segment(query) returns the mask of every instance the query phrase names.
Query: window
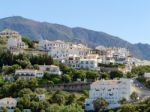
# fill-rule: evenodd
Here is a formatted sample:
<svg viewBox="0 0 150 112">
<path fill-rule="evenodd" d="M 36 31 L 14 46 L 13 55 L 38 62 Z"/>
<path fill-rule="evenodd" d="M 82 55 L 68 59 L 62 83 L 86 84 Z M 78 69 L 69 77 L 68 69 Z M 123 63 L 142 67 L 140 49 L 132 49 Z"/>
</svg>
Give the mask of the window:
<svg viewBox="0 0 150 112">
<path fill-rule="evenodd" d="M 90 104 L 86 104 L 86 106 L 90 106 Z"/>
</svg>

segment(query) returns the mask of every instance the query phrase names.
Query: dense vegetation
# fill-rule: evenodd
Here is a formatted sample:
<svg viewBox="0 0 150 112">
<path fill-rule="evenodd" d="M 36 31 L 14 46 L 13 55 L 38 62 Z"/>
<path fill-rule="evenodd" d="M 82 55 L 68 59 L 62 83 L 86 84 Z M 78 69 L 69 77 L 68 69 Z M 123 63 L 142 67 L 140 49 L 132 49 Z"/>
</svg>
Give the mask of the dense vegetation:
<svg viewBox="0 0 150 112">
<path fill-rule="evenodd" d="M 87 92 L 74 92 L 56 91 L 52 91 L 45 87 L 45 90 L 44 88 L 40 88 L 41 86 L 43 87 L 43 84 L 47 84 L 66 83 L 77 80 L 77 78 L 82 78 L 86 77 L 85 72 L 78 70 L 79 71 L 74 70 L 63 64 L 56 62 L 49 56 L 45 54 L 43 55 L 24 55 L 26 54 L 13 55 L 8 51 L 2 50 L 1 48 L 0 53 L 0 68 L 1 66 L 0 75 L 0 98 L 9 97 L 19 98 L 19 101 L 15 110 L 17 112 L 21 112 L 23 108 L 24 109 L 30 109 L 34 112 L 45 112 L 43 111 L 49 112 L 53 112 L 56 110 L 60 111 L 58 112 L 63 112 L 67 110 L 69 112 L 83 112 L 83 111 L 82 107 L 85 100 L 88 96 Z M 59 66 L 64 73 L 62 76 L 54 74 L 50 74 L 46 72 L 45 73 L 43 79 L 38 78 L 34 78 L 26 80 L 22 80 L 18 79 L 17 78 L 14 74 L 16 69 L 27 69 L 25 68 L 34 69 L 38 69 L 38 65 L 45 65 L 43 64 L 52 65 L 50 64 L 55 64 Z M 93 71 L 89 71 L 86 73 L 88 78 L 89 76 L 90 78 L 95 77 L 98 73 Z M 9 81 L 5 80 L 3 80 L 3 76 L 5 76 L 5 75 L 13 77 L 13 80 Z M 36 96 L 41 94 L 45 94 L 45 99 L 41 101 Z"/>
<path fill-rule="evenodd" d="M 28 37 L 22 37 L 22 41 L 25 42 L 26 46 L 27 44 L 29 48 L 34 48 L 34 42 Z"/>
<path fill-rule="evenodd" d="M 150 73 L 150 66 L 141 66 L 133 68 L 130 74 L 132 74 L 132 76 L 136 76 L 138 81 L 139 81 L 149 88 L 150 88 L 150 78 L 146 78 L 144 77 L 144 73 Z"/>
<path fill-rule="evenodd" d="M 28 55 L 24 54 L 14 55 L 9 52 L 10 51 L 0 50 L 0 62 L 1 72 L 5 75 L 10 75 L 10 74 L 14 75 L 15 70 L 18 69 L 36 69 L 40 68 L 37 66 L 41 65 L 45 65 L 43 64 L 49 65 L 53 64 L 59 66 L 61 71 L 64 73 L 61 76 L 53 74 L 48 74 L 50 73 L 45 72 L 44 78 L 42 79 L 41 83 L 45 83 L 45 84 L 50 82 L 55 84 L 58 83 L 68 83 L 73 81 L 77 81 L 79 79 L 82 81 L 86 79 L 91 81 L 97 79 L 108 79 L 119 78 L 123 77 L 123 73 L 119 71 L 113 72 L 109 73 L 111 74 L 106 73 L 102 73 L 97 71 L 87 70 L 82 69 L 80 70 L 76 70 L 72 68 L 71 68 L 64 64 L 57 61 L 53 60 L 54 59 L 46 54 L 36 55 Z"/>
<path fill-rule="evenodd" d="M 15 108 L 15 112 L 21 112 L 24 108 L 28 109 L 28 108 L 32 110 L 34 112 L 70 112 L 84 112 L 83 108 L 85 99 L 89 96 L 87 91 L 76 92 L 58 91 L 52 91 L 47 88 L 47 85 L 52 84 L 68 83 L 76 81 L 79 79 L 83 81 L 86 79 L 92 81 L 90 80 L 101 79 L 109 79 L 127 77 L 137 77 L 137 79 L 148 87 L 150 87 L 150 79 L 144 78 L 143 74 L 146 72 L 150 72 L 150 66 L 141 66 L 133 68 L 131 72 L 126 74 L 124 74 L 120 71 L 116 71 L 108 73 L 96 71 L 82 69 L 78 70 L 71 68 L 66 65 L 55 60 L 51 57 L 46 54 L 36 55 L 29 55 L 25 54 L 13 55 L 8 51 L 1 48 L 0 49 L 0 97 L 2 98 L 11 96 L 12 97 L 19 98 L 19 102 L 17 103 L 17 107 Z M 119 109 L 111 110 L 106 110 L 108 103 L 105 99 L 101 98 L 98 98 L 98 99 L 94 101 L 94 106 L 97 112 L 98 111 L 121 112 L 149 112 L 150 110 L 149 105 L 150 107 L 150 99 L 137 103 L 135 103 L 137 98 L 137 94 L 133 93 L 131 96 L 132 102 L 133 100 L 132 104 L 128 102 L 127 101 L 127 100 L 123 98 L 120 102 L 122 105 Z M 59 66 L 61 71 L 64 73 L 61 75 L 51 74 L 47 72 L 44 73 L 44 77 L 42 79 L 38 78 L 34 78 L 27 80 L 19 80 L 14 74 L 16 69 L 39 69 L 39 65 L 45 65 L 43 64 L 49 65 L 53 64 Z M 11 81 L 3 80 L 3 76 L 12 76 L 13 80 Z M 42 94 L 45 94 L 45 99 L 41 100 L 39 100 L 37 96 Z M 26 42 L 29 46 L 31 43 L 31 49 L 33 46 L 31 41 L 25 38 L 24 42 Z M 104 66 L 107 67 L 125 67 L 121 65 L 107 65 L 109 66 Z"/>
<path fill-rule="evenodd" d="M 57 111 L 62 112 L 65 110 L 68 110 L 68 112 L 83 112 L 83 110 L 82 108 L 85 98 L 89 97 L 84 93 L 86 92 L 73 92 L 57 91 L 53 91 L 46 89 L 42 88 L 38 88 L 38 80 L 35 78 L 32 79 L 28 80 L 17 80 L 14 82 L 8 83 L 10 82 L 5 82 L 0 88 L 0 98 L 12 96 L 11 97 L 19 98 L 19 102 L 17 104 L 16 110 L 20 112 L 21 110 L 26 109 L 30 109 L 34 112 L 44 112 L 42 111 L 51 112 L 55 112 L 55 110 L 59 110 Z M 41 100 L 38 97 L 38 95 L 43 95 L 41 94 L 45 94 L 45 98 Z"/>
<path fill-rule="evenodd" d="M 109 112 L 150 112 L 150 98 L 149 98 L 144 101 L 137 103 L 131 103 L 133 104 L 129 103 L 131 104 L 127 103 L 129 104 L 124 104 L 118 109 L 113 110 L 109 110 Z"/>
</svg>

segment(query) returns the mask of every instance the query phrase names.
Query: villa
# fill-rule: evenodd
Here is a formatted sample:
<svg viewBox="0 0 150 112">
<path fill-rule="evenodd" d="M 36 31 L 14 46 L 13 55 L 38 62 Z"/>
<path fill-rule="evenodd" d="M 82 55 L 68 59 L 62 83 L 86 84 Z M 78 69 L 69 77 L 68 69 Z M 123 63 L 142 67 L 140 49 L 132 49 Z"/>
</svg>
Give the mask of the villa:
<svg viewBox="0 0 150 112">
<path fill-rule="evenodd" d="M 17 70 L 15 71 L 15 75 L 19 77 L 17 78 L 24 79 L 28 79 L 36 77 L 38 78 L 42 78 L 44 75 L 43 71 L 30 69 L 24 69 L 20 70 Z"/>
<path fill-rule="evenodd" d="M 108 100 L 109 106 L 108 108 L 113 108 L 118 107 L 120 106 L 119 101 L 123 98 L 127 98 L 125 99 L 130 100 L 130 95 L 132 94 L 132 90 L 131 85 L 132 81 L 129 79 L 123 79 L 123 78 L 119 80 L 101 80 L 94 82 L 90 85 L 89 97 L 90 98 L 86 99 L 85 104 L 85 110 L 89 111 L 90 110 L 94 110 L 93 101 L 97 99 L 98 98 L 103 97 L 107 102 Z"/>
<path fill-rule="evenodd" d="M 2 98 L 4 99 L 0 99 L 0 107 L 9 108 L 10 109 L 15 108 L 17 104 L 17 100 L 13 98 Z"/>
<path fill-rule="evenodd" d="M 39 70 L 44 72 L 47 71 L 48 73 L 61 75 L 63 73 L 61 72 L 59 67 L 54 65 L 39 65 Z"/>
<path fill-rule="evenodd" d="M 91 49 L 82 44 L 76 44 L 69 42 L 65 42 L 60 40 L 52 41 L 45 40 L 41 40 L 39 43 L 39 48 L 38 46 L 39 50 L 49 51 L 48 52 L 48 54 L 54 58 L 57 59 L 64 59 L 70 56 L 77 55 L 77 56 L 81 56 L 81 57 L 85 56 L 89 53 Z"/>
</svg>

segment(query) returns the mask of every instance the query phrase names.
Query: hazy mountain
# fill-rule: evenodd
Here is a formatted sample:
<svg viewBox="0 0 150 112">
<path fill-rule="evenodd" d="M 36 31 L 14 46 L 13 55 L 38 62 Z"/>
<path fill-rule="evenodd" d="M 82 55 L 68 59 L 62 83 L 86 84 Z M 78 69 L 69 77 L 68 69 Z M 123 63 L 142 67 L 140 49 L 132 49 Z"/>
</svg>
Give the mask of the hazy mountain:
<svg viewBox="0 0 150 112">
<path fill-rule="evenodd" d="M 128 48 L 134 56 L 143 59 L 150 59 L 150 52 L 148 52 L 150 49 L 150 45 L 146 44 L 132 44 L 126 41 L 121 39 L 118 37 L 107 34 L 107 33 L 90 30 L 83 28 L 78 27 L 72 28 L 62 25 L 57 24 L 53 24 L 45 22 L 40 22 L 28 19 L 19 16 L 15 16 L 13 17 L 9 17 L 1 19 L 0 20 L 0 30 L 2 30 L 6 28 L 9 28 L 17 31 L 21 34 L 25 36 L 28 36 L 34 40 L 48 39 L 49 40 L 55 40 L 59 39 L 60 40 L 71 41 L 75 41 L 85 43 L 89 46 L 92 47 L 99 45 L 109 46 L 124 47 Z"/>
</svg>

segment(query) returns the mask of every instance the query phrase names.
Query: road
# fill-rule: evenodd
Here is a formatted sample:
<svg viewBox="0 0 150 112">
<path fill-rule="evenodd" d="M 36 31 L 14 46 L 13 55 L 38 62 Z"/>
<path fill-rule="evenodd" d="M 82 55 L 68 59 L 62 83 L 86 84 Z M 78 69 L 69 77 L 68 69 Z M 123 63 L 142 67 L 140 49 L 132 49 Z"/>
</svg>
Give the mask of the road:
<svg viewBox="0 0 150 112">
<path fill-rule="evenodd" d="M 139 97 L 142 99 L 146 99 L 144 98 L 150 97 L 150 89 L 149 89 L 146 87 L 144 87 L 146 86 L 135 79 L 133 79 L 133 87 L 139 95 Z"/>
</svg>

